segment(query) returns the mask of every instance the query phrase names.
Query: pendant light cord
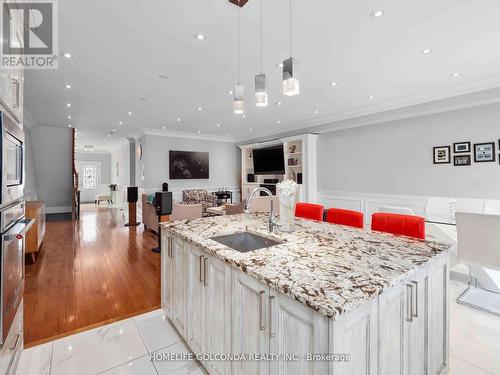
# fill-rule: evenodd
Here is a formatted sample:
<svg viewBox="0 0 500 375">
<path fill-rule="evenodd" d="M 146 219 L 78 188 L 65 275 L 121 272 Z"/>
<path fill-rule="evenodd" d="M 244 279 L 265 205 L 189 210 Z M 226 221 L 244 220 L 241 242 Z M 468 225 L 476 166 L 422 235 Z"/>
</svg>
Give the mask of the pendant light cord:
<svg viewBox="0 0 500 375">
<path fill-rule="evenodd" d="M 263 69 L 263 0 L 261 0 L 260 19 L 260 72 L 262 75 Z"/>
<path fill-rule="evenodd" d="M 237 23 L 238 33 L 237 31 L 238 37 L 238 86 L 240 83 L 240 78 L 241 62 L 240 43 L 240 11 L 239 0 L 238 2 L 237 19 Z"/>
<path fill-rule="evenodd" d="M 289 21 L 290 39 L 290 56 L 292 56 L 292 0 L 289 1 L 290 9 L 290 17 Z"/>
</svg>

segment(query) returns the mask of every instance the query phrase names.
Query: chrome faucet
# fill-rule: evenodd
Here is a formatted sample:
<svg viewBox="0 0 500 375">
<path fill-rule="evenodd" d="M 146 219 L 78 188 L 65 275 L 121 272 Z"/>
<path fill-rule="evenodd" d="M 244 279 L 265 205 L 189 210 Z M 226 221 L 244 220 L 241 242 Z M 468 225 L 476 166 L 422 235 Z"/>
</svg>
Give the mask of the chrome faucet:
<svg viewBox="0 0 500 375">
<path fill-rule="evenodd" d="M 245 213 L 250 213 L 250 206 L 253 199 L 255 195 L 259 192 L 263 192 L 267 194 L 270 198 L 270 205 L 269 228 L 269 232 L 271 233 L 275 233 L 277 225 L 279 227 L 279 223 L 275 221 L 274 208 L 273 195 L 271 191 L 266 188 L 260 187 L 253 190 L 253 191 L 248 199 L 248 200 L 245 206 Z"/>
</svg>

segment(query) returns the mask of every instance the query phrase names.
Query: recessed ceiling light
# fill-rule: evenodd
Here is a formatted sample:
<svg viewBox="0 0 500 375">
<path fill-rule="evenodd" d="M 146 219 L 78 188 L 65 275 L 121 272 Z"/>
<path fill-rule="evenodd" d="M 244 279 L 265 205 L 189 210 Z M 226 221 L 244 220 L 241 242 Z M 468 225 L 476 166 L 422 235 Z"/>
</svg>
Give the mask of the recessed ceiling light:
<svg viewBox="0 0 500 375">
<path fill-rule="evenodd" d="M 112 129 L 112 131 L 114 134 L 117 130 L 116 129 Z"/>
<path fill-rule="evenodd" d="M 71 128 L 73 126 L 69 124 L 68 127 Z"/>
<path fill-rule="evenodd" d="M 276 123 L 277 124 L 279 125 L 281 123 L 280 120 L 277 120 Z"/>
<path fill-rule="evenodd" d="M 166 126 L 162 126 L 162 129 L 165 130 L 166 128 Z"/>
<path fill-rule="evenodd" d="M 457 73 L 454 73 L 453 72 L 452 77 L 455 78 L 459 77 L 460 74 L 456 72 Z"/>
<path fill-rule="evenodd" d="M 199 134 L 202 132 L 199 130 L 196 132 Z"/>
<path fill-rule="evenodd" d="M 283 68 L 283 63 L 282 62 L 278 64 L 276 64 L 276 67 L 281 68 Z"/>
<path fill-rule="evenodd" d="M 375 96 L 371 95 L 367 97 L 369 98 L 367 99 L 371 99 L 370 100 L 375 98 L 373 97 Z"/>
<path fill-rule="evenodd" d="M 72 104 L 71 103 L 67 103 L 66 106 L 67 108 L 68 106 L 68 108 L 72 106 Z"/>
<path fill-rule="evenodd" d="M 65 58 L 70 59 L 74 56 L 69 52 L 65 52 L 63 55 Z"/>
<path fill-rule="evenodd" d="M 243 113 L 242 118 L 246 118 L 246 114 L 244 114 Z"/>
<path fill-rule="evenodd" d="M 176 122 L 177 120 L 177 122 L 181 122 L 181 118 L 177 118 Z"/>
<path fill-rule="evenodd" d="M 233 93 L 233 91 L 229 90 L 227 93 L 230 95 L 234 94 Z"/>
<path fill-rule="evenodd" d="M 231 137 L 231 134 L 227 134 L 228 137 Z"/>
<path fill-rule="evenodd" d="M 129 116 L 133 114 L 132 113 L 130 110 L 128 113 Z"/>
<path fill-rule="evenodd" d="M 277 102 L 276 104 L 277 106 L 281 106 L 282 104 L 282 102 Z"/>
<path fill-rule="evenodd" d="M 107 134 L 107 137 L 111 137 L 111 134 Z"/>
<path fill-rule="evenodd" d="M 337 82 L 330 82 L 330 86 L 337 86 Z"/>
<path fill-rule="evenodd" d="M 384 15 L 384 11 L 380 10 L 376 10 L 372 12 L 370 16 L 373 18 L 378 18 L 383 16 Z"/>
<path fill-rule="evenodd" d="M 423 49 L 421 52 L 421 54 L 428 54 L 432 52 L 432 50 L 427 48 L 428 49 Z"/>
<path fill-rule="evenodd" d="M 320 112 L 318 110 L 314 110 L 314 114 L 318 114 Z"/>
<path fill-rule="evenodd" d="M 66 117 L 69 119 L 71 119 L 73 117 L 70 115 Z"/>
<path fill-rule="evenodd" d="M 219 127 L 222 125 L 219 123 L 217 123 L 216 126 Z"/>
<path fill-rule="evenodd" d="M 65 88 L 67 89 L 71 89 L 72 86 L 69 84 L 65 84 Z"/>
<path fill-rule="evenodd" d="M 252 131 L 254 129 L 250 128 L 249 127 L 249 131 Z"/>
<path fill-rule="evenodd" d="M 117 122 L 120 124 L 118 125 L 123 125 L 123 122 L 121 121 Z"/>
<path fill-rule="evenodd" d="M 205 35 L 200 33 L 195 35 L 196 39 L 202 41 L 206 39 Z"/>
<path fill-rule="evenodd" d="M 197 109 L 198 111 L 202 111 L 202 107 L 198 107 Z"/>
</svg>

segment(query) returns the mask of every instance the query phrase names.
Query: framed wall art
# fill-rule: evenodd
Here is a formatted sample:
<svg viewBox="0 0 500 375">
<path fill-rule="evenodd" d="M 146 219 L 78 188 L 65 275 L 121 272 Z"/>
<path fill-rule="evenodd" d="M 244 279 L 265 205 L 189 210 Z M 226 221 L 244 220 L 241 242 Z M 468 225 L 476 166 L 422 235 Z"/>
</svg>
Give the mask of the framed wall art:
<svg viewBox="0 0 500 375">
<path fill-rule="evenodd" d="M 449 146 L 437 146 L 439 147 L 434 147 L 433 150 L 434 164 L 447 164 L 451 163 L 451 155 L 450 157 L 451 151 L 451 147 Z"/>
<path fill-rule="evenodd" d="M 452 144 L 454 145 L 454 153 L 467 153 L 471 152 L 471 142 L 460 142 Z"/>
<path fill-rule="evenodd" d="M 455 155 L 454 158 L 454 165 L 457 166 L 470 166 L 471 164 L 471 155 Z"/>
<path fill-rule="evenodd" d="M 474 160 L 476 163 L 485 162 L 493 162 L 496 160 L 495 147 L 495 143 L 493 142 L 489 142 L 487 143 L 483 143 L 475 144 L 474 147 Z"/>
</svg>

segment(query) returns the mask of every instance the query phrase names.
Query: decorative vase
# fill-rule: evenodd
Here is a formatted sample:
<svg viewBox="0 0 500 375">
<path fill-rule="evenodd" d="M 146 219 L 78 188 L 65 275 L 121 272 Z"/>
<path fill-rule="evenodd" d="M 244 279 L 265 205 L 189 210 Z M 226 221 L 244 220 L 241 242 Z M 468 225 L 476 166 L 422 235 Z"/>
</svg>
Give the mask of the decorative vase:
<svg viewBox="0 0 500 375">
<path fill-rule="evenodd" d="M 286 180 L 282 182 L 277 184 L 277 190 L 279 195 L 280 215 L 280 230 L 287 232 L 291 232 L 294 230 L 295 216 L 295 198 L 297 189 L 297 185 L 294 181 L 290 180 Z"/>
</svg>

